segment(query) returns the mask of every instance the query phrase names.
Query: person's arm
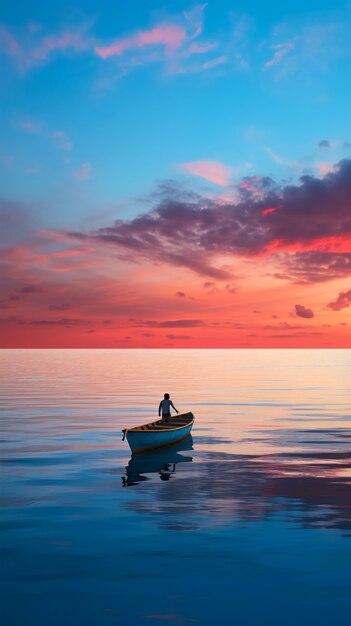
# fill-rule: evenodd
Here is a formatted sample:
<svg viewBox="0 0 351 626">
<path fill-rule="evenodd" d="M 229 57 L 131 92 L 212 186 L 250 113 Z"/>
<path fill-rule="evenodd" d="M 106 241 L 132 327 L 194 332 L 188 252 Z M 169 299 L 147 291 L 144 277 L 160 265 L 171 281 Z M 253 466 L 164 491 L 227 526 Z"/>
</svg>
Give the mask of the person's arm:
<svg viewBox="0 0 351 626">
<path fill-rule="evenodd" d="M 159 406 L 158 415 L 161 416 L 162 401 L 161 399 Z"/>
<path fill-rule="evenodd" d="M 173 403 L 171 400 L 170 404 L 172 407 L 176 412 L 178 415 L 179 412 L 175 407 L 173 404 Z"/>
</svg>

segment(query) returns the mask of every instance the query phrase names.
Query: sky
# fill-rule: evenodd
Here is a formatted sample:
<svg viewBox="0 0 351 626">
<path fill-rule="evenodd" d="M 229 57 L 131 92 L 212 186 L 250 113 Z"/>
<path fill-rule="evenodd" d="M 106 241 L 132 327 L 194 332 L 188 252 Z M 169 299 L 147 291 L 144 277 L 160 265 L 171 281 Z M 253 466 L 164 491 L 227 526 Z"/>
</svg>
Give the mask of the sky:
<svg viewBox="0 0 351 626">
<path fill-rule="evenodd" d="M 0 346 L 4 348 L 87 347 L 120 348 L 226 347 L 230 348 L 351 347 L 351 119 L 350 114 L 351 2 L 324 0 L 251 1 L 211 0 L 206 3 L 106 0 L 75 3 L 4 0 L 0 9 Z"/>
</svg>

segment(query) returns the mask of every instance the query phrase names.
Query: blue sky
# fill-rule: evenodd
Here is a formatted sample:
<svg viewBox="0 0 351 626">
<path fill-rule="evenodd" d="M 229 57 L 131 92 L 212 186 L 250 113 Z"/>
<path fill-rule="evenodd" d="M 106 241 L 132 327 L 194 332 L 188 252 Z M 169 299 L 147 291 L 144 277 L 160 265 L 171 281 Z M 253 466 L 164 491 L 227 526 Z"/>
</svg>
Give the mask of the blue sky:
<svg viewBox="0 0 351 626">
<path fill-rule="evenodd" d="M 336 160 L 346 155 L 342 144 L 350 139 L 350 84 L 349 3 L 325 1 L 289 2 L 230 2 L 222 0 L 201 5 L 178 2 L 164 4 L 157 2 L 84 2 L 79 5 L 66 5 L 61 2 L 5 2 L 2 8 L 1 50 L 2 54 L 1 179 L 3 192 L 9 200 L 33 202 L 49 224 L 79 223 L 99 212 L 128 216 L 141 210 L 141 204 L 134 199 L 145 196 L 157 187 L 158 181 L 174 179 L 196 187 L 213 184 L 197 177 L 190 181 L 180 164 L 202 161 L 219 162 L 231 169 L 234 181 L 242 176 L 258 174 L 290 179 L 313 167 L 314 162 Z M 169 24 L 189 28 L 187 45 L 214 46 L 211 51 L 180 59 L 175 70 L 163 46 L 150 46 L 102 59 L 93 50 L 98 46 L 107 46 L 116 41 Z M 53 49 L 46 58 L 25 64 L 47 37 L 59 38 L 67 32 L 79 35 L 84 43 L 81 50 L 65 47 Z M 20 62 L 9 48 L 8 37 L 23 50 Z M 326 151 L 315 147 L 324 138 L 334 144 Z"/>
</svg>

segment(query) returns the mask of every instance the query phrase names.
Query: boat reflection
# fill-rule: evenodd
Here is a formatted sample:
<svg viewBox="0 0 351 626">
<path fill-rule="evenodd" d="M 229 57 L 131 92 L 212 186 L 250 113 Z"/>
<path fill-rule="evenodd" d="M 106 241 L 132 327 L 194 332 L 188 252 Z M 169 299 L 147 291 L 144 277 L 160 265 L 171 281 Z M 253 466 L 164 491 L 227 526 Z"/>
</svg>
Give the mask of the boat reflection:
<svg viewBox="0 0 351 626">
<path fill-rule="evenodd" d="M 160 480 L 168 480 L 173 477 L 176 472 L 177 463 L 192 462 L 192 456 L 184 456 L 181 452 L 193 450 L 193 441 L 191 435 L 179 443 L 152 451 L 132 455 L 126 469 L 126 475 L 122 477 L 122 483 L 124 487 L 132 486 L 151 479 L 148 474 L 158 474 Z"/>
</svg>

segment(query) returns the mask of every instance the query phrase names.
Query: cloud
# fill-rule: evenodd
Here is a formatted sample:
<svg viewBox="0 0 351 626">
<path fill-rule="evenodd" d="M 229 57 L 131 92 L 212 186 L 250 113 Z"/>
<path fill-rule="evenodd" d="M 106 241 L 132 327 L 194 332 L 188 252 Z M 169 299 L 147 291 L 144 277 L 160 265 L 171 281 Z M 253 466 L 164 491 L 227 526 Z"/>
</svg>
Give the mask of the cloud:
<svg viewBox="0 0 351 626">
<path fill-rule="evenodd" d="M 83 326 L 91 324 L 91 321 L 86 319 L 80 318 L 71 318 L 49 319 L 36 319 L 32 320 L 28 319 L 24 319 L 18 316 L 9 316 L 0 318 L 0 323 L 13 323 L 19 325 L 44 326 L 62 326 L 66 328 L 70 328 L 79 326 Z"/>
<path fill-rule="evenodd" d="M 232 294 L 236 294 L 238 290 L 238 286 L 234 284 L 226 284 L 225 287 L 226 291 Z"/>
<path fill-rule="evenodd" d="M 184 298 L 186 297 L 186 294 L 185 293 L 181 291 L 177 291 L 175 294 L 177 297 Z"/>
<path fill-rule="evenodd" d="M 94 45 L 94 54 L 104 61 L 112 61 L 123 75 L 135 67 L 145 66 L 154 63 L 163 63 L 168 74 L 189 74 L 208 71 L 228 61 L 227 56 L 221 52 L 222 47 L 218 41 L 202 41 L 198 39 L 203 33 L 203 15 L 207 4 L 196 5 L 192 10 L 159 23 L 148 29 L 138 30 L 131 34 L 125 36 L 121 36 L 106 44 Z M 197 60 L 199 56 L 204 57 L 204 61 L 192 63 L 193 56 Z M 213 52 L 219 48 L 218 54 L 213 57 Z"/>
<path fill-rule="evenodd" d="M 307 308 L 303 305 L 297 304 L 295 306 L 295 314 L 299 317 L 309 319 L 314 317 L 314 312 L 310 309 Z"/>
<path fill-rule="evenodd" d="M 46 35 L 42 36 L 41 31 L 32 31 L 29 36 L 23 38 L 23 42 L 21 42 L 4 26 L 0 26 L 0 49 L 13 60 L 19 70 L 26 71 L 50 61 L 55 55 L 64 53 L 70 50 L 75 52 L 82 53 L 91 47 L 91 41 L 87 33 L 91 25 L 87 23 L 71 29 L 63 30 L 57 34 Z"/>
<path fill-rule="evenodd" d="M 328 307 L 334 311 L 339 311 L 345 308 L 348 308 L 351 304 L 351 290 L 346 291 L 348 292 L 340 292 L 336 300 L 331 302 L 327 304 Z"/>
<path fill-rule="evenodd" d="M 318 143 L 318 148 L 322 148 L 322 149 L 326 148 L 330 148 L 331 146 L 331 144 L 329 140 L 323 139 L 325 140 L 320 140 Z"/>
<path fill-rule="evenodd" d="M 317 162 L 313 164 L 315 165 L 314 166 L 323 176 L 334 171 L 335 165 L 331 162 Z"/>
<path fill-rule="evenodd" d="M 79 232 L 67 233 L 68 237 L 100 246 L 111 246 L 131 253 L 134 261 L 147 259 L 156 263 L 188 268 L 197 273 L 210 279 L 230 281 L 233 277 L 228 265 L 216 265 L 216 261 L 226 255 L 235 258 L 274 257 L 281 265 L 283 271 L 279 277 L 294 282 L 317 282 L 331 278 L 350 275 L 351 271 L 351 160 L 345 159 L 336 166 L 334 171 L 321 178 L 310 175 L 301 177 L 298 184 L 279 185 L 270 179 L 257 177 L 254 190 L 237 188 L 237 201 L 224 202 L 213 197 L 209 198 L 194 194 L 190 195 L 171 187 L 167 197 L 167 185 L 164 186 L 160 202 L 151 212 L 143 214 L 131 220 L 118 220 L 113 224 L 92 232 Z M 266 212 L 270 207 L 280 207 L 272 212 Z"/>
<path fill-rule="evenodd" d="M 188 340 L 192 339 L 192 336 L 186 335 L 179 335 L 169 334 L 165 336 L 167 337 L 166 338 L 170 340 Z"/>
<path fill-rule="evenodd" d="M 18 122 L 18 128 L 25 133 L 39 135 L 49 140 L 53 140 L 54 144 L 62 150 L 67 151 L 71 151 L 73 147 L 73 143 L 65 131 L 61 130 L 56 130 L 54 131 L 47 128 L 46 124 L 42 121 L 35 120 L 29 119 L 23 119 Z"/>
<path fill-rule="evenodd" d="M 38 285 L 27 285 L 18 290 L 23 294 L 40 293 L 44 292 L 42 288 L 37 286 Z"/>
<path fill-rule="evenodd" d="M 217 48 L 219 43 L 215 42 L 207 44 L 201 44 L 197 42 L 193 42 L 195 43 L 190 44 L 188 48 L 187 47 L 187 52 L 186 54 L 190 56 L 190 55 L 205 54 Z"/>
<path fill-rule="evenodd" d="M 66 131 L 59 130 L 57 131 L 51 132 L 50 136 L 51 136 L 52 139 L 56 141 L 58 146 L 63 150 L 67 151 L 71 151 L 73 147 L 73 143 L 72 142 L 65 132 Z"/>
<path fill-rule="evenodd" d="M 193 7 L 191 10 L 184 12 L 184 16 L 188 25 L 189 29 L 189 35 L 191 39 L 198 37 L 202 33 L 203 27 L 203 15 L 204 11 L 208 5 L 207 1 L 206 3 L 201 4 Z"/>
<path fill-rule="evenodd" d="M 230 186 L 230 178 L 233 172 L 233 170 L 219 162 L 215 161 L 196 161 L 192 162 L 182 163 L 178 165 L 180 169 L 189 174 L 197 176 L 205 179 L 220 186 Z"/>
<path fill-rule="evenodd" d="M 66 303 L 62 303 L 64 304 L 56 304 L 58 305 L 53 304 L 48 306 L 48 310 L 53 311 L 64 311 L 69 309 L 70 307 L 70 305 Z"/>
<path fill-rule="evenodd" d="M 79 169 L 74 172 L 74 177 L 79 181 L 85 181 L 89 179 L 91 175 L 92 169 L 92 168 L 91 164 L 87 162 L 87 163 L 82 164 L 82 165 Z"/>
<path fill-rule="evenodd" d="M 83 319 L 77 318 L 62 318 L 58 319 L 39 319 L 33 320 L 27 323 L 36 326 L 63 326 L 67 328 L 72 327 L 91 324 L 90 320 Z"/>
<path fill-rule="evenodd" d="M 270 46 L 271 49 L 275 51 L 272 58 L 264 64 L 264 69 L 267 70 L 271 68 L 280 64 L 285 56 L 293 50 L 295 46 L 293 42 L 286 42 L 284 43 L 278 44 Z"/>
<path fill-rule="evenodd" d="M 297 252 L 281 255 L 279 262 L 283 272 L 274 274 L 276 278 L 280 278 L 294 283 L 303 285 L 328 281 L 346 277 L 351 274 L 351 253 L 343 253 L 313 250 L 315 251 Z"/>
<path fill-rule="evenodd" d="M 133 36 L 118 39 L 108 46 L 95 47 L 95 54 L 104 60 L 112 56 L 118 56 L 129 50 L 136 49 L 141 49 L 150 46 L 162 46 L 167 54 L 172 54 L 176 49 L 181 47 L 185 41 L 186 37 L 186 33 L 185 29 L 173 24 L 163 24 L 146 31 L 140 31 Z"/>
<path fill-rule="evenodd" d="M 304 168 L 303 167 L 299 162 L 290 160 L 285 158 L 278 154 L 270 148 L 269 147 L 265 147 L 265 151 L 272 160 L 279 165 L 286 167 L 287 167 L 293 170 L 300 171 Z"/>
<path fill-rule="evenodd" d="M 136 327 L 159 328 L 193 328 L 206 326 L 205 325 L 204 321 L 197 319 L 178 319 L 180 320 L 174 320 L 158 321 L 152 320 L 141 321 L 136 320 L 131 324 Z"/>
</svg>

